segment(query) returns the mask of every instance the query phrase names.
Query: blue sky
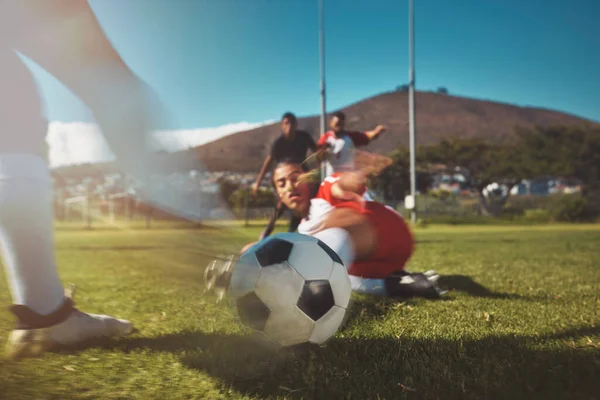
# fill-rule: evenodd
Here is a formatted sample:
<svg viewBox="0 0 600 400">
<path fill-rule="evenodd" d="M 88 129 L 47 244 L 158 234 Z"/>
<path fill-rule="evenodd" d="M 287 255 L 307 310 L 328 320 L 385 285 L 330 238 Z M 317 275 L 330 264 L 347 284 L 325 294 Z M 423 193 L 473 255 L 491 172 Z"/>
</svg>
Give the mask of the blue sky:
<svg viewBox="0 0 600 400">
<path fill-rule="evenodd" d="M 107 34 L 128 64 L 157 90 L 173 115 L 173 130 L 212 127 L 243 121 L 256 122 L 278 119 L 283 112 L 290 110 L 301 116 L 319 114 L 318 0 L 90 0 L 91 4 Z M 451 94 L 554 109 L 600 121 L 600 34 L 596 26 L 600 11 L 600 0 L 416 0 L 416 52 L 417 86 L 418 90 L 432 90 L 444 85 Z M 336 109 L 407 82 L 408 58 L 407 0 L 325 0 L 328 111 Z M 84 106 L 62 86 L 38 68 L 34 68 L 45 98 L 49 119 L 61 121 L 89 121 L 90 117 Z"/>
</svg>

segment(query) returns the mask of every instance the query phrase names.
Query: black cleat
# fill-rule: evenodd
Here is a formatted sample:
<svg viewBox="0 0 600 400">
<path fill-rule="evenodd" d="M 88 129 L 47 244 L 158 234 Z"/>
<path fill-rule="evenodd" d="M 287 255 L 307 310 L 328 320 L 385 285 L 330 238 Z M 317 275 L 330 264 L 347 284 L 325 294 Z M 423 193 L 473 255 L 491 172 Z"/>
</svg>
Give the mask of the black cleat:
<svg viewBox="0 0 600 400">
<path fill-rule="evenodd" d="M 407 298 L 414 297 L 421 297 L 429 299 L 440 299 L 448 292 L 441 289 L 437 284 L 440 276 L 431 270 L 424 273 L 412 273 L 405 271 L 396 272 L 385 278 L 385 284 L 388 294 L 393 297 Z"/>
</svg>

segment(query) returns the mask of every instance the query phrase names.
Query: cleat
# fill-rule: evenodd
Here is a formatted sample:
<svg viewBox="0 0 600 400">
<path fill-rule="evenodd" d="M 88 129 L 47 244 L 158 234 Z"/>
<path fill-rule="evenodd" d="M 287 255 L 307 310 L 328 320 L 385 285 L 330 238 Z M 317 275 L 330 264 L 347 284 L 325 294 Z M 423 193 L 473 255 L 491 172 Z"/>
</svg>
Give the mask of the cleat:
<svg viewBox="0 0 600 400">
<path fill-rule="evenodd" d="M 436 271 L 432 270 L 429 270 L 423 273 L 423 274 L 428 277 L 430 277 L 434 275 L 437 275 Z"/>
<path fill-rule="evenodd" d="M 205 294 L 213 292 L 217 297 L 217 303 L 223 300 L 228 290 L 234 268 L 237 261 L 235 255 L 230 255 L 232 256 L 218 258 L 210 262 L 205 271 L 205 287 L 204 292 Z"/>
<path fill-rule="evenodd" d="M 418 297 L 422 297 L 430 299 L 438 299 L 448 293 L 437 286 L 437 280 L 439 279 L 439 275 L 432 275 L 428 276 L 424 273 L 409 273 L 405 271 L 400 271 L 391 275 L 387 278 L 385 278 L 385 283 L 386 289 L 390 296 L 403 298 Z"/>
<path fill-rule="evenodd" d="M 93 338 L 124 336 L 133 332 L 133 326 L 129 321 L 115 318 L 109 316 L 84 313 L 76 308 L 73 301 L 74 285 L 70 290 L 66 290 L 66 297 L 65 301 L 58 310 L 47 316 L 37 314 L 28 307 L 21 305 L 13 305 L 10 310 L 17 316 L 17 328 L 10 333 L 6 346 L 6 358 L 15 360 L 27 357 L 37 357 L 56 346 L 78 344 Z"/>
</svg>

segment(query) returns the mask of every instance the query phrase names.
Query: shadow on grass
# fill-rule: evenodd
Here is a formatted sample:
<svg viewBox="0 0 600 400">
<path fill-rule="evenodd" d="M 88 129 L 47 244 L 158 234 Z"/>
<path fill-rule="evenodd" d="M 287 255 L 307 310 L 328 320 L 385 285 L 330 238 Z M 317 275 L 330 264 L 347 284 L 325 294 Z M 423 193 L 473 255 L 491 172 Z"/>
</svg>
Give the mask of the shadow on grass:
<svg viewBox="0 0 600 400">
<path fill-rule="evenodd" d="M 493 291 L 482 285 L 474 280 L 469 276 L 465 275 L 441 275 L 438 284 L 441 288 L 451 291 L 455 291 L 462 292 L 474 297 L 498 298 L 503 299 L 522 299 L 526 297 L 521 295 L 498 292 Z"/>
<path fill-rule="evenodd" d="M 458 238 L 438 239 L 419 239 L 415 240 L 415 244 L 428 244 L 451 243 L 455 242 L 470 243 L 485 243 L 489 242 L 498 243 L 515 243 L 520 242 L 516 239 L 504 238 L 498 238 L 495 236 L 491 236 L 488 238 L 466 238 L 462 237 Z"/>
<path fill-rule="evenodd" d="M 480 339 L 417 339 L 409 337 L 391 338 L 334 338 L 323 347 L 307 346 L 271 351 L 259 346 L 249 337 L 214 333 L 186 332 L 152 338 L 131 338 L 98 345 L 106 349 L 128 353 L 139 350 L 174 353 L 179 356 L 182 364 L 191 369 L 206 373 L 220 380 L 224 391 L 234 390 L 251 397 L 266 398 L 272 397 L 333 399 L 352 398 L 360 399 L 432 398 L 545 398 L 597 398 L 600 386 L 596 378 L 600 372 L 600 351 L 596 341 L 586 340 L 588 336 L 600 337 L 600 327 L 586 327 L 548 335 L 532 336 L 493 336 Z"/>
</svg>

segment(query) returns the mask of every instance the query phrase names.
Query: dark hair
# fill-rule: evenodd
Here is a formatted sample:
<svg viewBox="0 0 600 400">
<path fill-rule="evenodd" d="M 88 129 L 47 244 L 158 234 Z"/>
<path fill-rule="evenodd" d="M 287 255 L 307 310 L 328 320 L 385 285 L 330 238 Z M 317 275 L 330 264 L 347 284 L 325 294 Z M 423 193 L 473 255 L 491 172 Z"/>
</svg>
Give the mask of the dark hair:
<svg viewBox="0 0 600 400">
<path fill-rule="evenodd" d="M 285 120 L 285 119 L 289 120 L 292 124 L 295 124 L 297 120 L 296 121 L 296 117 L 293 113 L 289 112 L 285 112 L 287 113 L 284 113 L 281 119 L 281 121 Z"/>
<path fill-rule="evenodd" d="M 273 169 L 273 172 L 282 166 L 287 165 L 291 165 L 291 164 L 295 165 L 299 165 L 304 172 L 306 172 L 306 166 L 302 163 L 290 158 L 283 158 L 277 162 Z"/>
<path fill-rule="evenodd" d="M 337 111 L 332 114 L 332 118 L 335 117 L 337 117 L 339 120 L 344 121 L 346 120 L 346 115 L 341 111 Z"/>
<path fill-rule="evenodd" d="M 274 179 L 274 174 L 275 170 L 285 165 L 299 165 L 304 173 L 310 172 L 312 176 L 314 174 L 313 179 L 317 179 L 319 182 L 308 182 L 311 186 L 311 198 L 315 196 L 318 190 L 320 182 L 320 173 L 320 169 L 316 169 L 311 171 L 309 171 L 305 165 L 294 160 L 289 158 L 286 158 L 279 161 L 272 170 L 271 184 L 276 193 L 277 190 Z M 319 175 L 317 178 L 315 174 Z"/>
</svg>

